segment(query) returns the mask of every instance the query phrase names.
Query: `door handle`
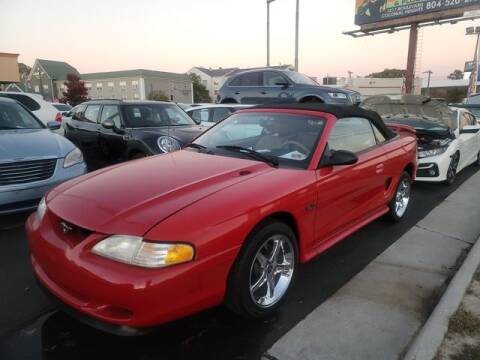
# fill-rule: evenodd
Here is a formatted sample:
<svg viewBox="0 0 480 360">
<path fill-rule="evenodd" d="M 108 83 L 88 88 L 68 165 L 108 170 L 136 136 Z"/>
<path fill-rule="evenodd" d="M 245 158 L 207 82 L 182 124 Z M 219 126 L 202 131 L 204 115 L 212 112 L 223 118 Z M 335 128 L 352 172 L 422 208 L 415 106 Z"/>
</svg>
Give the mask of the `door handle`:
<svg viewBox="0 0 480 360">
<path fill-rule="evenodd" d="M 241 93 L 237 91 L 236 93 L 235 91 L 235 95 L 239 95 Z"/>
<path fill-rule="evenodd" d="M 265 91 L 261 91 L 262 96 L 263 95 L 266 95 L 268 93 Z"/>
</svg>

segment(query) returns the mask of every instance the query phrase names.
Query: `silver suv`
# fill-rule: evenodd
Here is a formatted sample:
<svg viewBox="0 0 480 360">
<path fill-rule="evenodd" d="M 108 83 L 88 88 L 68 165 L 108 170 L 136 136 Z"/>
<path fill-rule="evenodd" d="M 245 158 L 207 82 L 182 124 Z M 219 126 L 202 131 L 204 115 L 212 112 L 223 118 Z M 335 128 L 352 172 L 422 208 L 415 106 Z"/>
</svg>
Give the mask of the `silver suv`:
<svg viewBox="0 0 480 360">
<path fill-rule="evenodd" d="M 309 77 L 300 73 L 288 70 L 281 70 L 266 68 L 265 69 L 245 71 L 237 74 L 229 78 L 222 87 L 219 92 L 216 99 L 217 103 L 261 104 L 296 103 L 315 102 L 342 105 L 349 105 L 361 103 L 360 93 L 350 90 L 321 86 Z"/>
</svg>

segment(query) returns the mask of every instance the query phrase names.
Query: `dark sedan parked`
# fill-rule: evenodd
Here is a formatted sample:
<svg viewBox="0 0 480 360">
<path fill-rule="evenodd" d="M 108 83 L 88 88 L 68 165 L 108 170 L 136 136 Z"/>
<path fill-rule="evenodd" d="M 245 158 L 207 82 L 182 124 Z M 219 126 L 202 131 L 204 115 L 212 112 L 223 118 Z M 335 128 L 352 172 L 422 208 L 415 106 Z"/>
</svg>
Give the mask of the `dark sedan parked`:
<svg viewBox="0 0 480 360">
<path fill-rule="evenodd" d="M 349 105 L 361 103 L 360 93 L 350 90 L 321 86 L 309 77 L 300 73 L 288 70 L 281 70 L 270 68 L 265 68 L 241 72 L 232 76 L 225 83 L 220 90 L 217 97 L 217 103 L 266 104 L 299 103 L 324 103 L 340 105 Z"/>
<path fill-rule="evenodd" d="M 170 103 L 147 101 L 95 100 L 84 103 L 74 108 L 70 117 L 65 124 L 65 136 L 74 143 L 83 151 L 89 167 L 94 168 L 104 165 L 147 156 L 157 154 L 172 152 L 178 150 L 201 134 L 206 128 L 198 125 L 183 111 L 177 105 Z"/>
</svg>

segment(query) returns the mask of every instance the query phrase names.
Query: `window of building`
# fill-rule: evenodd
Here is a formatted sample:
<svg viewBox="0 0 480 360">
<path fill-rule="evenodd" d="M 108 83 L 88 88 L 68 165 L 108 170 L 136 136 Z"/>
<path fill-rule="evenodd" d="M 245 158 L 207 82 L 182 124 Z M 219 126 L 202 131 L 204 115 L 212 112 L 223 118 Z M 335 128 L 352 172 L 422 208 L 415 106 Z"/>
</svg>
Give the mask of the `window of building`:
<svg viewBox="0 0 480 360">
<path fill-rule="evenodd" d="M 108 82 L 108 87 L 114 87 L 114 82 Z"/>
<path fill-rule="evenodd" d="M 88 89 L 90 89 L 92 86 L 92 84 L 90 83 L 85 83 L 85 87 Z"/>
<path fill-rule="evenodd" d="M 40 91 L 40 89 L 38 85 L 35 85 L 34 88 L 34 92 L 39 93 Z"/>
<path fill-rule="evenodd" d="M 43 88 L 44 90 L 48 90 L 49 88 L 50 87 L 46 84 L 43 84 Z"/>
<path fill-rule="evenodd" d="M 103 86 L 103 84 L 101 83 L 97 83 L 96 85 L 97 89 L 100 88 L 104 87 Z"/>
<path fill-rule="evenodd" d="M 119 87 L 126 87 L 126 82 L 124 81 L 120 81 L 119 85 L 121 86 Z"/>
<path fill-rule="evenodd" d="M 138 81 L 134 80 L 131 82 L 133 89 L 138 89 Z"/>
</svg>

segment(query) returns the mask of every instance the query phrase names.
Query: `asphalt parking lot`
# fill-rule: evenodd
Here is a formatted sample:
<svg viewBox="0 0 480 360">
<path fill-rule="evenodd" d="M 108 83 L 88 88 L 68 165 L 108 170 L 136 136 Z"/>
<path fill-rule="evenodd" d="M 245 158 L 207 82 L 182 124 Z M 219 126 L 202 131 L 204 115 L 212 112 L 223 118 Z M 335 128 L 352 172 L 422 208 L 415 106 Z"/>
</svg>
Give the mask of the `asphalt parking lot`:
<svg viewBox="0 0 480 360">
<path fill-rule="evenodd" d="M 102 333 L 81 324 L 58 311 L 40 292 L 33 281 L 28 258 L 28 249 L 23 229 L 24 215 L 0 218 L 0 271 L 4 285 L 0 290 L 0 304 L 3 310 L 0 319 L 0 359 L 94 359 L 98 358 L 173 359 L 258 359 L 278 339 L 334 293 L 425 216 L 459 186 L 476 172 L 477 168 L 471 166 L 459 174 L 457 183 L 449 188 L 442 185 L 415 184 L 410 211 L 402 222 L 394 225 L 380 220 L 365 227 L 300 269 L 299 275 L 285 306 L 272 318 L 254 322 L 241 319 L 220 307 L 160 328 L 155 332 L 146 336 L 134 338 L 120 338 Z"/>
</svg>

